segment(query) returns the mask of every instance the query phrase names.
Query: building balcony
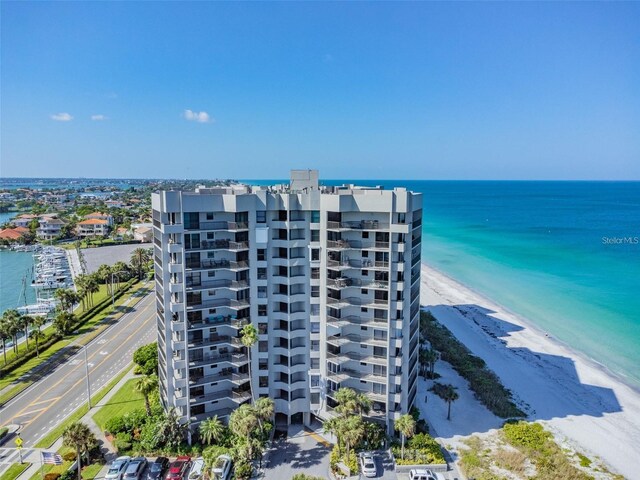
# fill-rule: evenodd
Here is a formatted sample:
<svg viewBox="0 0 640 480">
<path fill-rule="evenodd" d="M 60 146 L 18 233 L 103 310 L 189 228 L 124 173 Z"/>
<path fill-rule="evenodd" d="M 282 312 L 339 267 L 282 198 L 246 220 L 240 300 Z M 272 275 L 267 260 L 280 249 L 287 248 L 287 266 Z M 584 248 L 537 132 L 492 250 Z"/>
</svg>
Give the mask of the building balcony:
<svg viewBox="0 0 640 480">
<path fill-rule="evenodd" d="M 387 356 L 365 355 L 355 352 L 343 352 L 341 353 L 327 353 L 327 360 L 339 365 L 345 362 L 351 361 L 355 361 L 363 363 L 382 365 L 387 366 Z"/>
<path fill-rule="evenodd" d="M 248 373 L 219 372 L 219 373 L 210 375 L 194 377 L 189 377 L 189 385 L 194 386 L 213 383 L 221 381 L 229 381 L 238 386 L 246 383 L 251 379 Z"/>
<path fill-rule="evenodd" d="M 353 325 L 366 326 L 380 328 L 388 328 L 388 321 L 385 319 L 381 319 L 368 317 L 364 317 L 356 315 L 348 315 L 343 317 L 339 317 L 327 316 L 326 318 L 329 325 L 341 328 L 346 326 Z"/>
<path fill-rule="evenodd" d="M 229 240 L 223 239 L 218 240 L 208 240 L 202 241 L 198 244 L 190 246 L 186 248 L 187 251 L 208 250 L 224 250 L 237 252 L 240 251 L 248 250 L 249 246 L 248 242 L 237 242 Z"/>
<path fill-rule="evenodd" d="M 246 300 L 237 300 L 231 299 L 223 298 L 221 299 L 205 301 L 193 304 L 187 303 L 187 311 L 191 311 L 198 310 L 221 307 L 227 307 L 231 309 L 237 310 L 248 307 L 251 304 Z"/>
<path fill-rule="evenodd" d="M 360 380 L 365 381 L 378 383 L 383 384 L 387 384 L 387 376 L 370 372 L 363 372 L 350 369 L 341 368 L 339 372 L 328 372 L 328 378 L 337 383 L 340 383 L 350 379 Z"/>
<path fill-rule="evenodd" d="M 182 263 L 174 262 L 168 262 L 168 272 L 171 273 L 177 273 L 182 272 L 183 268 L 184 265 Z"/>
<path fill-rule="evenodd" d="M 210 260 L 206 259 L 199 262 L 189 262 L 185 264 L 186 270 L 194 271 L 203 270 L 209 270 L 226 269 L 234 271 L 248 269 L 250 264 L 247 260 L 243 261 L 217 260 Z"/>
<path fill-rule="evenodd" d="M 351 288 L 387 289 L 389 286 L 389 282 L 385 280 L 365 279 L 345 277 L 340 277 L 333 279 L 327 279 L 327 287 L 332 289 L 341 290 Z"/>
<path fill-rule="evenodd" d="M 207 222 L 206 221 L 193 224 L 184 224 L 184 230 L 193 231 L 237 231 L 248 230 L 248 222 L 219 221 L 215 221 Z"/>
<path fill-rule="evenodd" d="M 183 245 L 179 243 L 177 243 L 169 242 L 167 246 L 167 251 L 170 253 L 181 254 L 183 250 Z"/>
<path fill-rule="evenodd" d="M 187 345 L 188 348 L 197 348 L 217 345 L 224 344 L 229 344 L 238 347 L 244 346 L 243 345 L 240 338 L 223 335 L 212 335 L 207 338 L 196 340 L 188 340 Z"/>
<path fill-rule="evenodd" d="M 188 321 L 188 330 L 206 328 L 214 326 L 230 326 L 239 329 L 251 322 L 249 318 L 237 318 L 231 315 L 219 315 L 213 316 L 206 317 L 199 321 Z"/>
<path fill-rule="evenodd" d="M 251 399 L 251 395 L 249 391 L 225 390 L 220 391 L 198 396 L 190 397 L 190 403 L 191 405 L 224 399 L 228 399 L 239 405 Z"/>
<path fill-rule="evenodd" d="M 388 340 L 378 339 L 373 338 L 355 334 L 350 334 L 348 335 L 336 335 L 327 337 L 327 343 L 336 347 L 340 347 L 352 343 L 362 344 L 375 346 L 388 347 Z"/>
<path fill-rule="evenodd" d="M 216 409 L 210 411 L 206 411 L 206 413 L 195 415 L 190 416 L 191 425 L 199 423 L 216 415 L 220 418 L 228 417 L 236 409 L 230 408 L 226 408 L 222 408 Z"/>
<path fill-rule="evenodd" d="M 327 259 L 327 267 L 331 269 L 340 271 L 350 269 L 365 269 L 369 270 L 382 269 L 388 269 L 390 264 L 388 261 L 376 261 L 364 258 L 366 259 L 356 259 L 348 260 L 350 259 L 337 260 Z"/>
<path fill-rule="evenodd" d="M 247 288 L 250 286 L 248 281 L 237 281 L 226 279 L 212 280 L 208 281 L 194 282 L 191 280 L 187 279 L 185 285 L 186 291 L 194 291 L 203 290 L 224 288 L 232 290 L 239 290 Z"/>
<path fill-rule="evenodd" d="M 335 250 L 339 251 L 346 250 L 388 250 L 390 245 L 389 242 L 379 242 L 377 241 L 363 242 L 359 240 L 350 240 L 342 239 L 340 240 L 331 240 L 327 241 L 327 250 Z"/>
<path fill-rule="evenodd" d="M 327 229 L 336 231 L 359 230 L 389 230 L 389 224 L 380 222 L 377 220 L 364 220 L 362 221 L 344 221 L 340 222 L 330 221 L 327 222 Z"/>
<path fill-rule="evenodd" d="M 215 355 L 203 355 L 189 360 L 189 367 L 194 367 L 222 363 L 229 363 L 234 366 L 241 366 L 247 364 L 249 360 L 246 354 L 237 352 L 239 353 L 230 353 Z"/>
<path fill-rule="evenodd" d="M 388 300 L 384 299 L 375 299 L 377 298 L 370 299 L 358 297 L 349 297 L 341 299 L 331 298 L 333 297 L 327 297 L 327 305 L 333 308 L 339 309 L 357 306 L 355 307 L 378 308 L 388 308 Z"/>
</svg>

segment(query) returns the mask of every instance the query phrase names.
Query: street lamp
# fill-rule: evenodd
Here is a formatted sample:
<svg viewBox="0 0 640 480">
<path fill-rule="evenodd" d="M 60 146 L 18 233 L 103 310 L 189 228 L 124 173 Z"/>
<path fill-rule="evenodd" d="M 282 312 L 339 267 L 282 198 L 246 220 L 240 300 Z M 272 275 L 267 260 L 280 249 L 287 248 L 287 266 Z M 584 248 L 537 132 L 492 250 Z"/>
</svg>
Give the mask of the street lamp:
<svg viewBox="0 0 640 480">
<path fill-rule="evenodd" d="M 112 305 L 112 309 L 115 309 L 114 290 L 114 274 L 116 277 L 121 273 L 129 273 L 126 271 L 119 271 L 117 272 L 112 272 L 111 275 L 111 289 Z"/>
<path fill-rule="evenodd" d="M 75 344 L 80 346 L 84 349 L 85 369 L 86 382 L 88 399 L 88 407 L 90 411 L 92 407 L 91 402 L 91 391 L 89 373 L 88 361 L 87 350 L 87 345 L 80 345 L 75 341 L 68 344 L 71 345 Z"/>
</svg>

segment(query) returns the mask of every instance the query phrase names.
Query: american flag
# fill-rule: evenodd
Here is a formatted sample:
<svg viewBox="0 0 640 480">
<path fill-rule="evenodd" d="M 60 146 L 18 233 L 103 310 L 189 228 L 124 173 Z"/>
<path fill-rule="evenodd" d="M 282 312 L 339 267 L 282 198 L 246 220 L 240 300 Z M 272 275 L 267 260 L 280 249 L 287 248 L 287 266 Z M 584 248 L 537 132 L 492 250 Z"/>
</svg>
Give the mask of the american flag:
<svg viewBox="0 0 640 480">
<path fill-rule="evenodd" d="M 43 451 L 42 454 L 43 463 L 58 465 L 62 465 L 63 461 L 62 457 L 58 454 L 53 452 L 49 452 Z"/>
</svg>

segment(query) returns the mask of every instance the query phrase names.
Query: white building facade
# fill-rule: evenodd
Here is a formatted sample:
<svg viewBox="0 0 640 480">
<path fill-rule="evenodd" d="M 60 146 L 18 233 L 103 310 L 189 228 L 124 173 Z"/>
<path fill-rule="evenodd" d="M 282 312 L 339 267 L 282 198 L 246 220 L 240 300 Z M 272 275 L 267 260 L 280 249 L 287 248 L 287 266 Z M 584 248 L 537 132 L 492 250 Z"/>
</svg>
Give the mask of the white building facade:
<svg viewBox="0 0 640 480">
<path fill-rule="evenodd" d="M 395 419 L 410 410 L 416 396 L 418 371 L 422 195 L 405 190 L 347 186 L 319 187 L 317 171 L 292 171 L 291 184 L 268 187 L 244 186 L 201 188 L 195 192 L 163 191 L 152 195 L 161 396 L 165 408 L 175 407 L 184 421 L 190 420 L 193 428 L 212 415 L 225 416 L 251 398 L 251 384 L 256 397 L 270 397 L 275 401 L 276 424 L 309 423 L 316 417 L 324 420 L 333 414 L 335 391 L 346 386 L 366 394 L 373 402 L 370 418 L 385 424 L 391 434 Z M 240 329 L 250 321 L 259 332 L 259 340 L 249 355 L 239 340 Z"/>
</svg>

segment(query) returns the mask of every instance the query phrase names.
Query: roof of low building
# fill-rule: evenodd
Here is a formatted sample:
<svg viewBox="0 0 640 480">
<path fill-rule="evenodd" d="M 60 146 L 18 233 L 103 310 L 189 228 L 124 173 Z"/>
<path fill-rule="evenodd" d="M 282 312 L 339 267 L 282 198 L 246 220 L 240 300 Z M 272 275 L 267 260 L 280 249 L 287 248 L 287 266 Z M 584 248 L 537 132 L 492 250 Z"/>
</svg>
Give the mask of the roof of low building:
<svg viewBox="0 0 640 480">
<path fill-rule="evenodd" d="M 13 240 L 17 240 L 23 237 L 25 232 L 19 231 L 16 229 L 5 229 L 1 231 L 0 232 L 0 239 Z"/>
<path fill-rule="evenodd" d="M 95 219 L 89 219 L 78 222 L 78 225 L 105 225 L 109 222 L 103 219 L 97 219 L 93 218 Z"/>
</svg>

